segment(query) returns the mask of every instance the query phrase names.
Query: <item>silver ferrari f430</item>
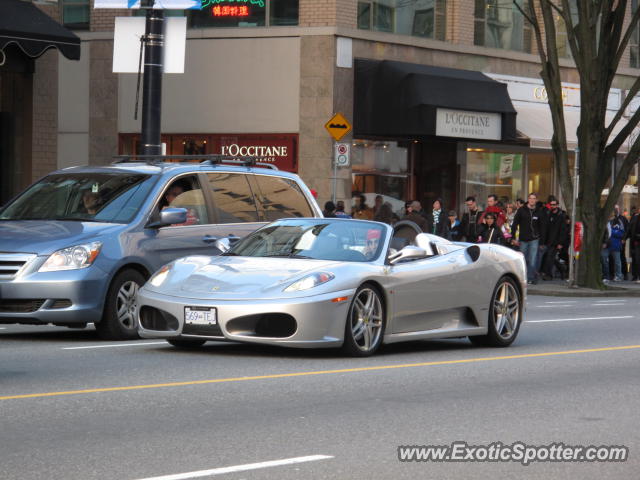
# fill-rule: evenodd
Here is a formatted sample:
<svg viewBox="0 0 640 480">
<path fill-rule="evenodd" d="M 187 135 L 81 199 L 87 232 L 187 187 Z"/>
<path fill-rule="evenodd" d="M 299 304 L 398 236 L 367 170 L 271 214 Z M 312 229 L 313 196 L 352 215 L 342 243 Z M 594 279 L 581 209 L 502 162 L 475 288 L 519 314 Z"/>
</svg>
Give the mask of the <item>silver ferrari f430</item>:
<svg viewBox="0 0 640 480">
<path fill-rule="evenodd" d="M 503 347 L 513 343 L 523 321 L 526 290 L 525 262 L 521 253 L 498 245 L 457 243 L 420 231 L 412 222 L 399 222 L 394 227 L 378 222 L 344 219 L 279 219 L 245 237 L 220 256 L 187 256 L 162 267 L 139 291 L 136 308 L 140 335 L 145 338 L 163 338 L 176 347 L 196 347 L 207 341 L 235 341 L 305 348 L 341 346 L 348 355 L 370 356 L 384 343 L 467 336 L 475 344 Z"/>
</svg>

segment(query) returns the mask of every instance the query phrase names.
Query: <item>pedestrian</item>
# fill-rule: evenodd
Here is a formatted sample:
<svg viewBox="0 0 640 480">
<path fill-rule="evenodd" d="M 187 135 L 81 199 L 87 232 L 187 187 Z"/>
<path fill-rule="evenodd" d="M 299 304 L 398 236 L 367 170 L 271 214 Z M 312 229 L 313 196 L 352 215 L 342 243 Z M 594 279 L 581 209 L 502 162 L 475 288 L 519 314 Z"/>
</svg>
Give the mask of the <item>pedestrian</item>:
<svg viewBox="0 0 640 480">
<path fill-rule="evenodd" d="M 426 219 L 419 213 L 422 209 L 420 202 L 416 200 L 413 200 L 407 209 L 407 214 L 400 220 L 409 220 L 417 224 L 423 232 L 428 232 L 428 225 Z"/>
<path fill-rule="evenodd" d="M 449 223 L 449 239 L 452 241 L 460 241 L 462 237 L 462 232 L 461 223 L 458 218 L 455 210 L 451 210 L 448 215 Z"/>
<path fill-rule="evenodd" d="M 622 213 L 619 205 L 615 205 L 614 210 L 616 218 L 623 227 L 625 232 L 625 236 L 622 241 L 621 248 L 620 252 L 616 254 L 620 256 L 622 276 L 622 280 L 628 280 L 628 268 L 626 254 L 626 235 L 629 230 L 629 221 L 626 216 Z"/>
<path fill-rule="evenodd" d="M 345 205 L 343 200 L 338 200 L 336 204 L 336 208 L 335 215 L 338 218 L 353 218 L 345 212 Z"/>
<path fill-rule="evenodd" d="M 480 223 L 484 223 L 484 219 L 487 213 L 494 213 L 495 215 L 497 225 L 500 227 L 505 223 L 506 219 L 505 213 L 499 205 L 497 195 L 493 194 L 490 194 L 487 199 L 487 206 L 480 219 Z"/>
<path fill-rule="evenodd" d="M 607 223 L 601 254 L 601 258 L 603 270 L 603 276 L 604 280 L 620 281 L 623 279 L 622 274 L 621 260 L 619 254 L 622 246 L 622 242 L 625 235 L 624 226 L 615 211 Z M 614 264 L 614 274 L 611 276 L 610 267 L 610 259 L 612 259 Z"/>
<path fill-rule="evenodd" d="M 384 200 L 382 195 L 376 195 L 374 201 L 373 211 L 372 213 L 374 219 L 376 215 L 379 211 L 383 204 Z"/>
<path fill-rule="evenodd" d="M 336 214 L 335 212 L 336 208 L 335 204 L 331 201 L 327 201 L 325 204 L 323 212 L 323 216 L 326 218 L 336 218 Z"/>
<path fill-rule="evenodd" d="M 629 243 L 632 261 L 632 280 L 639 284 L 640 282 L 640 215 L 635 206 L 631 208 L 632 216 L 629 225 L 629 232 L 627 236 Z"/>
<path fill-rule="evenodd" d="M 512 243 L 514 238 L 514 232 L 511 231 L 511 225 L 515 216 L 516 209 L 514 203 L 507 202 L 505 208 L 505 222 L 502 227 L 505 240 L 505 245 L 510 247 L 515 248 Z"/>
<path fill-rule="evenodd" d="M 558 254 L 562 250 L 566 235 L 566 215 L 559 206 L 558 201 L 555 197 L 551 196 L 548 204 L 549 212 L 547 216 L 547 232 L 545 240 L 546 248 L 546 253 L 541 271 L 543 280 L 553 280 L 553 268 L 556 263 Z"/>
<path fill-rule="evenodd" d="M 465 206 L 467 210 L 463 215 L 461 223 L 461 230 L 464 241 L 474 243 L 476 242 L 480 232 L 479 222 L 482 212 L 478 207 L 474 196 L 468 196 L 465 201 Z"/>
<path fill-rule="evenodd" d="M 528 197 L 528 202 L 522 207 L 517 210 L 511 227 L 512 232 L 519 231 L 519 239 L 513 243 L 519 247 L 525 257 L 527 265 L 527 281 L 531 284 L 537 283 L 537 272 L 536 268 L 538 256 L 540 248 L 540 240 L 545 238 L 546 220 L 544 212 L 536 205 L 537 201 L 537 194 L 532 192 Z"/>
<path fill-rule="evenodd" d="M 482 230 L 479 239 L 479 243 L 491 243 L 500 245 L 504 245 L 504 238 L 502 230 L 500 226 L 498 226 L 497 220 L 498 214 L 491 212 L 487 212 L 484 217 L 485 222 L 482 226 Z"/>
<path fill-rule="evenodd" d="M 357 219 L 368 220 L 373 220 L 373 213 L 371 208 L 367 206 L 366 201 L 366 197 L 364 194 L 360 194 L 358 197 L 359 200 L 352 210 L 353 218 Z"/>
<path fill-rule="evenodd" d="M 443 238 L 448 238 L 449 226 L 447 220 L 444 216 L 442 199 L 437 198 L 432 205 L 432 211 L 427 216 L 428 233 L 434 234 Z"/>
<path fill-rule="evenodd" d="M 388 224 L 389 225 L 393 225 L 398 219 L 394 213 L 391 204 L 388 202 L 384 202 L 380 207 L 375 215 L 373 219 L 376 221 Z"/>
</svg>

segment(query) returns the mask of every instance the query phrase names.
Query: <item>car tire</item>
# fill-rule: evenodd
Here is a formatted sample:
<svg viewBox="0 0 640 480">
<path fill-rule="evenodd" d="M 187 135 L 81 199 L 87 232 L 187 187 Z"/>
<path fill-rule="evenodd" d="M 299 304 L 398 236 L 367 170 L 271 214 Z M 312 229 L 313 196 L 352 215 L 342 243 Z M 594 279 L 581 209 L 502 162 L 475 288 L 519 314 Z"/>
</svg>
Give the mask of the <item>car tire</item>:
<svg viewBox="0 0 640 480">
<path fill-rule="evenodd" d="M 107 293 L 102 319 L 95 326 L 99 336 L 103 339 L 110 340 L 127 340 L 139 338 L 137 328 L 137 320 L 135 317 L 135 298 L 138 290 L 146 281 L 143 275 L 138 271 L 131 269 L 126 269 L 117 274 L 111 283 Z"/>
<path fill-rule="evenodd" d="M 486 335 L 469 337 L 469 340 L 475 345 L 497 347 L 506 347 L 512 344 L 517 337 L 522 320 L 522 312 L 523 306 L 522 295 L 515 281 L 510 277 L 505 276 L 498 281 L 492 295 L 489 309 L 488 324 L 488 330 Z"/>
<path fill-rule="evenodd" d="M 177 348 L 182 349 L 194 349 L 202 346 L 207 340 L 193 339 L 167 339 L 166 341 L 171 345 Z"/>
<path fill-rule="evenodd" d="M 376 352 L 382 342 L 386 325 L 386 316 L 383 298 L 378 288 L 366 282 L 356 290 L 349 308 L 345 324 L 345 336 L 343 346 L 344 354 L 355 357 L 367 357 Z"/>
</svg>

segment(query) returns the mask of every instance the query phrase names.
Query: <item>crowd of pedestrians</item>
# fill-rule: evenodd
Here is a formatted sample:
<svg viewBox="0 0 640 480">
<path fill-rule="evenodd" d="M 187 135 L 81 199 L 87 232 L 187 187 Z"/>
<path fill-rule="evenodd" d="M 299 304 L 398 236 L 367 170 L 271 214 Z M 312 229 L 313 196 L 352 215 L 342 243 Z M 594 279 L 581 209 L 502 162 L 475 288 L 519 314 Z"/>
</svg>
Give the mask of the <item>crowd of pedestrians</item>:
<svg viewBox="0 0 640 480">
<path fill-rule="evenodd" d="M 513 203 L 500 201 L 496 194 L 487 196 L 485 211 L 481 210 L 474 196 L 467 197 L 465 201 L 465 211 L 460 220 L 455 210 L 446 211 L 442 199 L 438 198 L 433 201 L 429 211 L 425 211 L 418 200 L 405 202 L 404 212 L 394 212 L 390 203 L 385 202 L 381 195 L 376 195 L 373 207 L 367 206 L 365 194 L 358 195 L 356 204 L 352 206 L 352 218 L 378 221 L 392 225 L 401 220 L 411 220 L 425 232 L 430 233 L 455 241 L 499 244 L 521 251 L 527 263 L 527 282 L 536 284 L 539 279 L 550 280 L 557 276 L 565 280 L 568 273 L 571 220 L 555 196 L 549 196 L 546 204 L 539 200 L 536 193 L 530 193 L 525 201 L 519 198 Z M 618 281 L 630 279 L 640 284 L 640 229 L 639 212 L 633 206 L 630 215 L 624 215 L 617 205 L 607 223 L 602 244 L 601 257 L 603 277 L 604 281 Z M 330 201 L 325 204 L 325 217 L 351 217 L 344 212 L 344 202 L 338 200 L 337 205 Z M 628 242 L 632 263 L 628 268 L 626 254 L 626 242 Z"/>
</svg>

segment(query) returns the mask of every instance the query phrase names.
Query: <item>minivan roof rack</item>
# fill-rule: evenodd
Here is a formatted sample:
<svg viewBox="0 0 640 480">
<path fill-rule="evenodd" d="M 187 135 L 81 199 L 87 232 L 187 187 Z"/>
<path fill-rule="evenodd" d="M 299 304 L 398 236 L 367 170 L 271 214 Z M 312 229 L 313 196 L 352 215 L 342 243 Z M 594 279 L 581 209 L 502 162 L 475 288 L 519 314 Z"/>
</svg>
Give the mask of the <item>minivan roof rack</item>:
<svg viewBox="0 0 640 480">
<path fill-rule="evenodd" d="M 138 162 L 153 165 L 158 165 L 164 163 L 193 163 L 198 162 L 205 165 L 228 164 L 244 166 L 257 166 L 279 170 L 276 166 L 272 164 L 258 161 L 257 157 L 248 157 L 250 156 L 237 157 L 227 156 L 218 154 L 200 155 L 168 155 L 132 154 L 130 155 L 119 155 L 113 156 L 113 165 L 117 164 Z"/>
</svg>

